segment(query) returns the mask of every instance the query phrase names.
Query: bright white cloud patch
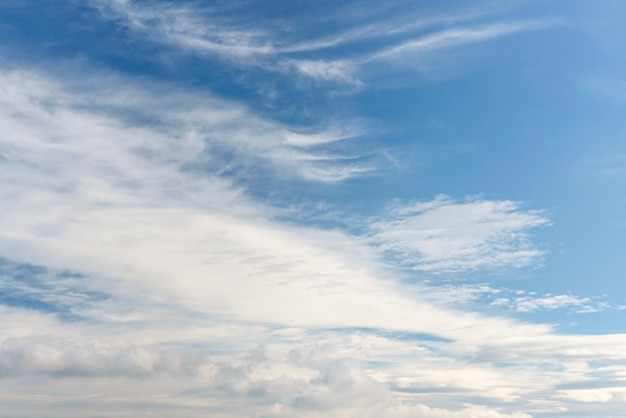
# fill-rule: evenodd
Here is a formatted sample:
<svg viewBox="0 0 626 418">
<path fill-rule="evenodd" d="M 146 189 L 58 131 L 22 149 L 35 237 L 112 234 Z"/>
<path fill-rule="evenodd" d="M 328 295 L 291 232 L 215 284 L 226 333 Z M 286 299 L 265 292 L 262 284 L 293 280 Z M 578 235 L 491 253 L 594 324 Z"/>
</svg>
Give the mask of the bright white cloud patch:
<svg viewBox="0 0 626 418">
<path fill-rule="evenodd" d="M 382 249 L 398 254 L 406 264 L 418 270 L 438 272 L 450 272 L 505 267 L 522 267 L 531 265 L 541 260 L 544 252 L 531 242 L 529 232 L 532 228 L 549 224 L 548 220 L 541 212 L 522 209 L 518 202 L 471 199 L 457 201 L 446 196 L 439 196 L 434 201 L 418 203 L 393 209 L 388 219 L 382 222 L 376 222 L 371 226 L 374 231 L 373 239 Z"/>
</svg>

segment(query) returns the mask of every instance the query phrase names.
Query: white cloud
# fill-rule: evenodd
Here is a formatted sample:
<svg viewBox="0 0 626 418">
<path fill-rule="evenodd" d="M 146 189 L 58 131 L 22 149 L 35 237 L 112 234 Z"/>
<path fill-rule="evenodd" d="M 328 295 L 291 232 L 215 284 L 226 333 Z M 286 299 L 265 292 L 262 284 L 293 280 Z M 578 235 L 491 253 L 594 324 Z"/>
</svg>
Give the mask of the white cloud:
<svg viewBox="0 0 626 418">
<path fill-rule="evenodd" d="M 92 344 L 78 345 L 58 339 L 30 337 L 26 338 L 5 340 L 0 346 L 0 374 L 5 377 L 15 374 L 25 374 L 63 376 L 80 376 L 84 377 L 97 376 L 114 376 L 143 377 L 161 373 L 185 376 L 192 376 L 201 363 L 201 358 L 194 352 L 183 355 L 180 351 L 146 347 L 130 346 L 97 346 Z"/>
<path fill-rule="evenodd" d="M 362 84 L 362 83 L 354 77 L 355 70 L 354 66 L 351 62 L 345 61 L 308 60 L 291 60 L 290 63 L 296 68 L 298 72 L 314 79 L 325 81 L 333 81 L 351 84 L 358 86 Z"/>
<path fill-rule="evenodd" d="M 218 18 L 206 19 L 212 10 L 207 8 L 202 9 L 191 5 L 174 5 L 163 2 L 153 2 L 147 7 L 131 0 L 96 0 L 91 2 L 95 6 L 108 18 L 119 20 L 131 29 L 145 34 L 155 41 L 169 43 L 193 50 L 203 51 L 233 58 L 242 58 L 272 54 L 275 48 L 269 35 L 262 30 L 240 29 L 219 23 Z"/>
<path fill-rule="evenodd" d="M 532 265 L 540 261 L 545 253 L 530 242 L 529 230 L 550 223 L 540 211 L 523 210 L 518 202 L 506 201 L 492 201 L 476 199 L 457 201 L 445 196 L 438 196 L 434 201 L 423 202 L 394 209 L 386 221 L 373 223 L 372 228 L 374 232 L 372 238 L 382 249 L 398 254 L 406 264 L 418 270 L 438 272 L 451 272 L 503 267 L 522 267 Z"/>
<path fill-rule="evenodd" d="M 420 294 L 426 298 L 436 303 L 441 303 L 454 305 L 459 304 L 465 304 L 470 302 L 474 302 L 485 297 L 491 297 L 502 292 L 502 290 L 494 288 L 488 285 L 482 284 L 473 285 L 467 284 L 462 285 L 437 285 L 430 287 L 420 288 Z M 492 302 L 492 305 L 499 304 Z"/>
<path fill-rule="evenodd" d="M 332 182 L 351 177 L 369 169 L 341 155 L 320 149 L 311 150 L 309 145 L 319 145 L 357 136 L 365 131 L 361 128 L 339 130 L 331 126 L 328 131 L 297 132 L 288 127 L 256 117 L 243 107 L 208 96 L 164 90 L 160 87 L 146 85 L 142 88 L 125 84 L 123 80 L 110 80 L 120 88 L 112 94 L 96 88 L 78 94 L 62 91 L 52 83 L 33 73 L 5 73 L 0 81 L 4 97 L 0 106 L 21 116 L 10 119 L 4 118 L 4 154 L 7 164 L 13 164 L 13 170 L 24 169 L 27 162 L 42 170 L 52 170 L 57 160 L 45 161 L 42 153 L 30 152 L 42 146 L 49 151 L 45 158 L 64 158 L 67 162 L 82 161 L 84 169 L 96 171 L 112 180 L 131 182 L 121 176 L 133 176 L 136 186 L 159 187 L 163 193 L 165 184 L 181 183 L 180 169 L 195 169 L 215 173 L 229 172 L 236 177 L 245 177 L 264 169 L 271 175 L 303 177 L 315 181 Z M 116 112 L 120 114 L 138 115 L 159 125 L 155 130 L 136 121 L 110 118 Z M 186 188 L 201 187 L 197 183 L 207 181 L 197 176 L 185 178 Z M 212 176 L 215 188 L 223 187 L 227 183 Z M 57 142 L 45 143 L 44 133 L 58 138 Z M 83 157 L 97 148 L 100 155 Z M 154 164 L 164 167 L 155 170 Z M 194 185 L 190 187 L 188 180 L 193 180 Z M 18 153 L 28 153 L 24 158 Z M 92 107 L 93 112 L 84 110 Z"/>
<path fill-rule="evenodd" d="M 420 286 L 417 291 L 420 295 L 428 300 L 438 304 L 456 305 L 483 302 L 488 302 L 490 307 L 506 307 L 522 313 L 569 308 L 576 308 L 575 313 L 596 313 L 611 307 L 607 302 L 599 302 L 595 306 L 588 304 L 592 302 L 592 298 L 581 297 L 568 294 L 558 295 L 547 294 L 543 296 L 532 295 L 520 297 L 516 295 L 517 291 L 504 288 L 495 288 L 486 284 L 465 284 L 457 285 L 446 284 L 442 285 Z"/>
<path fill-rule="evenodd" d="M 508 306 L 510 302 L 510 300 L 511 299 L 499 297 L 501 298 L 495 298 L 490 304 L 490 306 Z"/>
<path fill-rule="evenodd" d="M 535 22 L 514 22 L 509 24 L 503 23 L 488 25 L 483 27 L 455 29 L 446 30 L 427 35 L 421 38 L 409 40 L 393 46 L 379 52 L 373 55 L 372 59 L 377 60 L 401 60 L 405 61 L 412 58 L 417 54 L 424 54 L 429 52 L 452 48 L 472 43 L 482 42 L 518 32 L 541 28 L 546 24 Z"/>
<path fill-rule="evenodd" d="M 121 415 L 140 405 L 145 413 L 168 417 L 183 413 L 187 416 L 251 416 L 320 417 L 330 415 L 340 417 L 358 416 L 371 417 L 381 416 L 416 417 L 525 417 L 529 415 L 500 413 L 495 409 L 472 405 L 465 405 L 455 410 L 431 407 L 413 402 L 399 401 L 387 385 L 373 378 L 357 361 L 346 359 L 324 360 L 316 364 L 304 363 L 294 364 L 282 355 L 266 350 L 255 350 L 244 356 L 202 356 L 199 351 L 190 359 L 181 359 L 175 352 L 165 353 L 142 348 L 96 347 L 77 349 L 70 344 L 58 344 L 54 341 L 34 343 L 24 342 L 23 351 L 13 351 L 10 355 L 11 360 L 19 356 L 19 361 L 28 362 L 29 366 L 20 370 L 27 373 L 21 376 L 4 375 L 0 385 L 5 390 L 8 376 L 12 382 L 30 382 L 1 392 L 2 404 L 17 416 L 27 413 L 44 417 L 58 416 L 61 412 L 68 417 L 85 416 L 86 411 L 105 410 Z M 7 356 L 5 343 L 0 359 L 5 365 Z M 59 376 L 64 383 L 60 386 L 49 384 Z M 38 395 L 24 404 L 24 398 L 31 392 Z M 35 380 L 28 374 L 38 370 Z M 21 404 L 20 408 L 13 408 L 13 403 Z M 85 385 L 85 379 L 89 379 L 89 385 Z"/>
<path fill-rule="evenodd" d="M 582 389 L 565 390 L 561 392 L 561 396 L 570 399 L 581 402 L 590 403 L 604 403 L 612 401 L 616 397 L 626 398 L 626 390 L 622 387 L 616 387 L 612 388 Z"/>
<path fill-rule="evenodd" d="M 579 306 L 587 303 L 591 300 L 588 298 L 582 298 L 571 295 L 549 295 L 544 297 L 534 298 L 518 298 L 515 302 L 517 312 L 530 312 L 538 310 L 551 310 L 571 306 Z"/>
<path fill-rule="evenodd" d="M 201 55 L 219 57 L 238 66 L 252 66 L 283 74 L 304 76 L 316 80 L 362 87 L 365 83 L 359 78 L 362 69 L 379 61 L 410 64 L 416 70 L 415 62 L 423 62 L 421 72 L 428 66 L 431 73 L 440 70 L 446 65 L 433 65 L 432 59 L 439 52 L 474 43 L 483 42 L 522 32 L 544 28 L 551 23 L 529 21 L 500 23 L 449 28 L 453 25 L 469 22 L 484 18 L 487 14 L 485 9 L 417 18 L 410 9 L 378 23 L 353 23 L 322 37 L 302 40 L 296 24 L 287 25 L 274 22 L 258 22 L 241 21 L 232 10 L 226 11 L 218 6 L 208 7 L 191 3 L 175 5 L 169 2 L 150 2 L 148 6 L 132 0 L 91 0 L 91 4 L 99 10 L 103 17 L 115 21 L 154 42 L 174 46 L 181 50 Z M 357 44 L 360 52 L 340 53 L 335 59 L 321 59 L 314 54 L 329 48 L 338 48 Z M 376 40 L 376 48 L 367 43 Z M 432 33 L 423 34 L 426 29 Z"/>
<path fill-rule="evenodd" d="M 493 298 L 489 305 L 493 307 L 506 307 L 522 313 L 528 313 L 549 310 L 553 310 L 569 308 L 575 308 L 575 313 L 593 313 L 602 311 L 611 308 L 611 305 L 605 302 L 599 302 L 594 305 L 590 304 L 593 299 L 586 297 L 581 297 L 569 294 L 556 295 L 548 294 L 541 296 L 537 296 L 533 292 L 529 292 L 527 296 L 518 296 L 517 292 L 506 289 L 498 289 L 499 293 L 492 292 L 492 294 L 496 294 L 500 297 Z"/>
</svg>

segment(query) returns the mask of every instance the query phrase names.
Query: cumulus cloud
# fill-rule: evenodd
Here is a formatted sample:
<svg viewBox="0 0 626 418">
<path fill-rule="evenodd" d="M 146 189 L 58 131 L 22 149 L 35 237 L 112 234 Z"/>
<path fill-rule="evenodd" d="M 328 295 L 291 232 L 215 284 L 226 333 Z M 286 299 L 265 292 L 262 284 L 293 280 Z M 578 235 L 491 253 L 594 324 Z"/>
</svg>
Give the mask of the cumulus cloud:
<svg viewBox="0 0 626 418">
<path fill-rule="evenodd" d="M 141 406 L 146 413 L 169 417 L 184 412 L 186 416 L 204 416 L 208 413 L 216 416 L 317 417 L 332 415 L 339 417 L 361 416 L 368 417 L 386 416 L 395 417 L 526 417 L 530 415 L 517 413 L 508 414 L 497 410 L 474 405 L 466 405 L 455 410 L 429 407 L 420 403 L 401 401 L 395 396 L 388 385 L 377 380 L 355 360 L 338 359 L 293 365 L 288 358 L 256 349 L 244 356 L 230 356 L 225 358 L 201 356 L 198 350 L 190 363 L 189 356 L 181 359 L 176 351 L 150 348 L 99 346 L 74 346 L 67 341 L 51 340 L 29 341 L 6 341 L 2 347 L 0 357 L 2 371 L 1 388 L 8 379 L 27 379 L 35 372 L 37 377 L 29 387 L 40 395 L 19 410 L 17 414 L 35 410 L 41 417 L 56 416 L 61 410 L 69 416 L 84 416 L 84 408 L 88 403 L 93 408 L 107 407 L 109 411 L 123 414 L 126 402 Z M 64 388 L 72 393 L 71 397 L 48 386 L 49 382 L 61 377 L 65 380 Z M 20 399 L 22 395 L 13 390 L 1 395 L 8 406 Z M 120 385 L 128 389 L 123 397 L 115 388 Z M 88 377 L 92 383 L 86 387 L 82 382 Z M 28 366 L 16 367 L 20 362 L 29 362 Z M 143 384 L 137 385 L 133 379 L 142 379 Z M 21 372 L 21 377 L 10 373 Z"/>
<path fill-rule="evenodd" d="M 29 337 L 25 338 L 4 340 L 0 346 L 0 375 L 4 377 L 24 374 L 45 375 L 64 377 L 78 376 L 85 377 L 103 377 L 112 376 L 143 377 L 161 373 L 185 376 L 192 376 L 201 363 L 201 358 L 193 353 L 182 355 L 177 351 L 160 348 L 129 346 L 97 346 L 92 344 L 80 345 L 58 339 Z"/>
</svg>

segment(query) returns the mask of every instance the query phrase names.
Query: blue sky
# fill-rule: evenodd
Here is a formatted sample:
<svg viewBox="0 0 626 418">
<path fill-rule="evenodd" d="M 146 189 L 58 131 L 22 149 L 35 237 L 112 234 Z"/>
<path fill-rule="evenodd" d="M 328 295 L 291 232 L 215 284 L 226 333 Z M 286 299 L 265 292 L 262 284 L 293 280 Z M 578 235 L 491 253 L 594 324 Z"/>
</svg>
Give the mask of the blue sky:
<svg viewBox="0 0 626 418">
<path fill-rule="evenodd" d="M 626 96 L 625 5 L 618 1 L 384 1 L 207 1 L 71 0 L 55 2 L 5 0 L 0 9 L 0 402 L 7 417 L 175 417 L 421 417 L 444 418 L 620 417 L 625 407 L 626 297 L 622 276 L 625 270 Z"/>
</svg>

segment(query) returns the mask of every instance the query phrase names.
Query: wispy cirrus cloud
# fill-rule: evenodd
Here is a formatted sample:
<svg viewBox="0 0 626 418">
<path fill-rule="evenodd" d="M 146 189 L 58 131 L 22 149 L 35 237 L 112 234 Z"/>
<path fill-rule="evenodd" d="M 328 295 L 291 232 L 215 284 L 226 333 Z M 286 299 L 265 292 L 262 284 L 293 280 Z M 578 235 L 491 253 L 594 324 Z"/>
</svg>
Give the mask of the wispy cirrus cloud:
<svg viewBox="0 0 626 418">
<path fill-rule="evenodd" d="M 545 23 L 535 22 L 514 22 L 510 23 L 501 23 L 478 27 L 453 29 L 432 33 L 417 39 L 411 39 L 392 46 L 374 54 L 371 59 L 378 60 L 406 60 L 408 57 L 417 56 L 433 51 L 448 49 L 474 43 L 487 41 L 516 33 L 545 27 Z"/>
<path fill-rule="evenodd" d="M 363 87 L 362 70 L 370 65 L 382 62 L 412 65 L 420 61 L 427 62 L 432 71 L 441 66 L 432 64 L 437 52 L 447 51 L 467 45 L 485 42 L 518 33 L 541 29 L 554 25 L 554 22 L 518 21 L 483 24 L 479 22 L 489 14 L 482 10 L 468 10 L 465 14 L 443 13 L 425 18 L 414 17 L 411 10 L 404 10 L 375 23 L 358 21 L 335 28 L 324 29 L 330 34 L 313 37 L 307 36 L 292 25 L 285 28 L 277 22 L 253 22 L 241 21 L 230 11 L 187 3 L 174 5 L 162 2 L 151 2 L 147 5 L 129 0 L 95 0 L 90 3 L 98 8 L 104 17 L 115 21 L 159 44 L 168 44 L 193 53 L 217 57 L 230 61 L 239 66 L 256 66 L 272 72 L 289 73 L 320 81 Z M 320 58 L 318 54 L 328 49 L 333 50 L 332 58 Z M 344 46 L 354 46 L 358 52 L 344 50 Z M 425 71 L 426 66 L 422 66 L 420 71 Z"/>
<path fill-rule="evenodd" d="M 119 143 L 134 153 L 132 158 L 140 158 L 142 152 L 151 153 L 155 160 L 162 159 L 161 163 L 175 171 L 181 168 L 231 173 L 234 177 L 245 176 L 251 170 L 265 169 L 274 175 L 298 176 L 314 181 L 333 182 L 370 169 L 369 163 L 361 165 L 331 150 L 324 150 L 323 145 L 356 137 L 366 132 L 362 126 L 346 124 L 342 127 L 332 126 L 327 129 L 300 131 L 253 115 L 244 107 L 205 95 L 182 94 L 174 92 L 165 93 L 146 85 L 143 91 L 128 85 L 113 96 L 93 91 L 90 98 L 68 91 L 60 92 L 56 86 L 31 73 L 4 72 L 1 85 L 6 99 L 1 105 L 6 109 L 13 108 L 15 113 L 22 114 L 22 119 L 6 120 L 5 130 L 9 141 L 5 148 L 6 163 L 17 164 L 19 160 L 11 156 L 42 144 L 22 133 L 30 130 L 34 138 L 43 135 L 36 130 L 59 131 L 59 137 L 63 138 L 51 152 L 61 158 L 71 159 L 95 146 L 102 150 L 101 160 L 119 151 L 114 147 L 108 148 L 105 139 L 112 129 L 118 128 L 120 134 L 128 138 Z M 149 145 L 141 137 L 151 130 L 136 123 L 140 119 L 158 124 L 162 139 Z M 161 179 L 147 177 L 150 170 L 145 163 L 136 165 L 133 175 L 146 178 L 140 185 L 159 184 Z M 79 142 L 84 126 L 90 124 L 94 137 L 91 144 Z M 111 178 L 121 171 L 114 166 L 126 163 L 129 156 L 120 156 L 124 161 L 112 161 L 113 166 L 106 168 Z M 108 119 L 106 112 L 130 115 L 114 121 Z M 39 118 L 31 126 L 19 124 L 35 116 Z M 104 169 L 102 165 L 85 167 L 91 170 Z M 36 165 L 43 170 L 45 162 Z M 180 173 L 173 173 L 174 177 L 180 178 Z M 85 108 L 95 110 L 88 113 Z"/>
<path fill-rule="evenodd" d="M 145 34 L 158 42 L 169 42 L 193 50 L 203 51 L 233 57 L 249 57 L 257 55 L 266 55 L 274 53 L 276 47 L 269 34 L 261 29 L 240 29 L 206 19 L 202 16 L 211 13 L 211 8 L 199 8 L 191 4 L 172 5 L 171 3 L 153 2 L 147 7 L 137 2 L 125 0 L 92 1 L 106 17 L 120 20 L 131 29 Z"/>
</svg>

